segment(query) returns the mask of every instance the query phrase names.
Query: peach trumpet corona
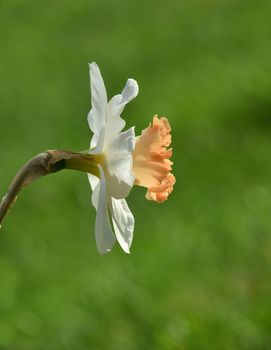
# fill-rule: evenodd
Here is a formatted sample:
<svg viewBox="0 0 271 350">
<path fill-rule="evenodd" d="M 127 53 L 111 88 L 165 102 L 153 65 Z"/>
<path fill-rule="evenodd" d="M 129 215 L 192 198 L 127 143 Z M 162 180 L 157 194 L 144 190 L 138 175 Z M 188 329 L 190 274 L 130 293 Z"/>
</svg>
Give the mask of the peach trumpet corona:
<svg viewBox="0 0 271 350">
<path fill-rule="evenodd" d="M 133 172 L 136 178 L 135 185 L 143 186 L 147 188 L 146 198 L 160 203 L 164 202 L 168 198 L 169 194 L 173 191 L 173 187 L 176 181 L 174 176 L 171 172 L 173 163 L 170 159 L 172 155 L 172 148 L 168 149 L 171 143 L 171 128 L 167 118 L 163 117 L 159 119 L 157 115 L 153 116 L 153 121 L 147 128 L 143 130 L 140 136 L 136 137 L 136 142 L 135 149 L 133 153 Z"/>
</svg>

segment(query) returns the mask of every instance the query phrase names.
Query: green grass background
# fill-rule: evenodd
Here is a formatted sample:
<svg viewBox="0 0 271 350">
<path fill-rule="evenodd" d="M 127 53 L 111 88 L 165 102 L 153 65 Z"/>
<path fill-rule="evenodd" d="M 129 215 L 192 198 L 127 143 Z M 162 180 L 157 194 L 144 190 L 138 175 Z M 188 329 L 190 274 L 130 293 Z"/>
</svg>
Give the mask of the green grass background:
<svg viewBox="0 0 271 350">
<path fill-rule="evenodd" d="M 55 148 L 82 150 L 87 148 L 91 137 L 86 118 L 91 105 L 87 62 L 96 60 L 102 70 L 109 97 L 121 91 L 127 78 L 136 78 L 140 87 L 140 94 L 123 112 L 128 126 L 136 125 L 137 134 L 148 124 L 154 114 L 166 115 L 172 124 L 174 156 L 174 171 L 177 181 L 172 197 L 162 205 L 146 201 L 144 189 L 135 187 L 127 200 L 136 219 L 134 239 L 130 257 L 116 245 L 110 254 L 101 257 L 97 252 L 94 237 L 95 213 L 90 201 L 91 192 L 85 174 L 67 171 L 42 179 L 23 191 L 4 223 L 0 237 L 0 350 L 57 350 L 76 349 L 151 350 L 174 349 L 267 350 L 271 348 L 271 191 L 271 0 L 195 0 L 155 1 L 55 0 L 0 0 L 0 191 L 3 196 L 13 175 L 32 156 L 46 149 Z"/>
</svg>

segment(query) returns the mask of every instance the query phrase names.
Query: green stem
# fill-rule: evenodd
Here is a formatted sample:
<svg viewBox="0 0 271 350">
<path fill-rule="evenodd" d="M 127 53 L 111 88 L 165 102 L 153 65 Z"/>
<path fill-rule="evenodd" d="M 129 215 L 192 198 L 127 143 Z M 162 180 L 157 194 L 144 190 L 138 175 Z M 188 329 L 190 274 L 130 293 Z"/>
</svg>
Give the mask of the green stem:
<svg viewBox="0 0 271 350">
<path fill-rule="evenodd" d="M 40 177 L 54 173 L 64 169 L 69 169 L 81 171 L 92 174 L 99 177 L 99 171 L 98 164 L 102 164 L 104 160 L 103 155 L 94 155 L 83 153 L 60 150 L 50 150 L 42 153 L 29 160 L 18 172 L 11 183 L 8 193 L 3 198 L 0 204 L 0 226 L 1 228 L 1 223 L 8 211 L 16 199 L 18 194 L 23 187 L 29 185 Z"/>
</svg>

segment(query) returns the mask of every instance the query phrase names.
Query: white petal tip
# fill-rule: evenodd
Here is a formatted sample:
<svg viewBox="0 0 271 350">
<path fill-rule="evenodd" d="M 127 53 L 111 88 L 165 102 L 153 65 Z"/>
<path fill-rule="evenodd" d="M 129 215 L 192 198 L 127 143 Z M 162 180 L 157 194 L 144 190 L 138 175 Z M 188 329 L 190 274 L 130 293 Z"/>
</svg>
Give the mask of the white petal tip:
<svg viewBox="0 0 271 350">
<path fill-rule="evenodd" d="M 99 67 L 95 62 L 91 62 L 93 63 L 89 63 L 89 69 L 90 73 L 99 73 L 97 74 L 101 75 Z"/>
<path fill-rule="evenodd" d="M 130 254 L 130 248 L 131 244 L 130 244 L 122 239 L 124 238 L 122 236 L 121 238 L 118 234 L 117 237 L 117 239 L 122 249 L 126 254 Z"/>
<path fill-rule="evenodd" d="M 88 63 L 89 65 L 89 67 L 95 67 L 99 66 L 95 63 L 97 62 L 92 61 L 94 62 Z"/>
<path fill-rule="evenodd" d="M 132 85 L 136 87 L 138 87 L 137 81 L 135 79 L 131 78 L 130 77 L 127 81 L 128 86 L 129 85 Z"/>
<path fill-rule="evenodd" d="M 128 247 L 124 247 L 122 246 L 123 251 L 127 254 L 130 254 L 130 251 Z"/>
<path fill-rule="evenodd" d="M 112 251 L 108 249 L 109 250 L 102 250 L 98 249 L 98 251 L 100 254 L 101 255 L 106 255 L 104 254 L 108 253 Z"/>
<path fill-rule="evenodd" d="M 138 84 L 136 80 L 130 78 L 130 79 L 127 80 L 127 87 L 131 88 L 134 90 L 134 94 L 136 97 L 139 91 L 139 87 Z"/>
</svg>

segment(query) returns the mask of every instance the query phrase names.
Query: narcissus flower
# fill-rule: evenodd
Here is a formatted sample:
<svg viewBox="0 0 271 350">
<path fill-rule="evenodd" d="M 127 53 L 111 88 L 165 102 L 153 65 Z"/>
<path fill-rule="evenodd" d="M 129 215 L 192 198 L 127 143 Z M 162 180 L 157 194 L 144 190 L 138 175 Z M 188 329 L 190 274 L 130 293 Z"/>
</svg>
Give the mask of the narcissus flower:
<svg viewBox="0 0 271 350">
<path fill-rule="evenodd" d="M 93 62 L 90 66 L 91 92 L 92 108 L 88 116 L 89 125 L 94 134 L 91 141 L 89 154 L 100 154 L 99 178 L 92 174 L 88 174 L 91 187 L 93 191 L 92 202 L 97 212 L 95 228 L 95 232 L 97 247 L 100 253 L 104 253 L 110 251 L 115 242 L 115 236 L 123 250 L 128 254 L 133 238 L 134 218 L 125 200 L 134 184 L 148 188 L 146 198 L 161 203 L 165 201 L 173 189 L 175 178 L 170 172 L 172 163 L 169 159 L 172 154 L 172 150 L 167 148 L 171 143 L 170 126 L 168 120 L 164 117 L 160 119 L 155 115 L 152 124 L 135 139 L 134 128 L 121 132 L 126 123 L 120 116 L 126 104 L 138 95 L 138 86 L 135 80 L 129 78 L 121 94 L 114 96 L 108 103 L 104 83 L 98 66 Z M 110 222 L 109 212 L 112 219 L 112 226 Z"/>
<path fill-rule="evenodd" d="M 128 79 L 123 91 L 108 102 L 107 95 L 102 76 L 96 62 L 89 65 L 90 70 L 91 92 L 91 109 L 88 115 L 88 123 L 93 134 L 88 151 L 84 152 L 76 152 L 60 150 L 51 150 L 43 152 L 28 161 L 16 175 L 11 184 L 8 192 L 0 204 L 0 224 L 11 206 L 14 202 L 20 190 L 42 176 L 57 172 L 64 169 L 72 169 L 86 172 L 92 189 L 92 203 L 96 210 L 95 234 L 98 251 L 102 254 L 110 251 L 117 240 L 124 251 L 128 254 L 133 239 L 134 223 L 134 218 L 125 200 L 134 185 L 142 186 L 147 188 L 146 198 L 161 203 L 165 201 L 173 189 L 175 178 L 171 173 L 171 161 L 172 149 L 168 149 L 171 143 L 171 130 L 168 120 L 164 117 L 153 116 L 153 122 L 136 138 L 133 127 L 123 132 L 126 123 L 120 116 L 126 104 L 136 97 L 138 93 L 138 86 L 136 80 Z"/>
</svg>

